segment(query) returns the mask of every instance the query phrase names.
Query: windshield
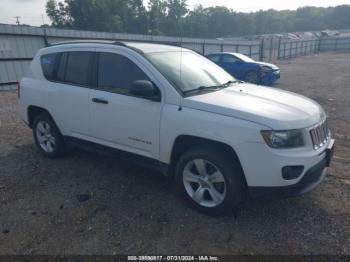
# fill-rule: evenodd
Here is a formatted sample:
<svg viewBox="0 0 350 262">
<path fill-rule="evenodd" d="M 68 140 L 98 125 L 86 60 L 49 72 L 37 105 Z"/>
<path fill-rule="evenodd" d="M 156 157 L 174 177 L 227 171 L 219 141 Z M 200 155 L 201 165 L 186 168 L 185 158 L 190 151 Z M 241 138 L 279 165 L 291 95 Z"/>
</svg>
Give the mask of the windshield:
<svg viewBox="0 0 350 262">
<path fill-rule="evenodd" d="M 187 51 L 177 51 L 173 52 L 163 52 L 146 54 L 146 56 L 157 69 L 178 89 L 182 91 L 182 93 L 187 93 L 192 90 L 204 90 L 198 88 L 202 87 L 221 86 L 231 81 L 235 81 L 235 79 L 214 63 L 207 59 L 195 53 Z"/>
<path fill-rule="evenodd" d="M 245 62 L 255 62 L 254 60 L 247 56 L 242 54 L 237 53 L 233 54 L 238 58 Z"/>
</svg>

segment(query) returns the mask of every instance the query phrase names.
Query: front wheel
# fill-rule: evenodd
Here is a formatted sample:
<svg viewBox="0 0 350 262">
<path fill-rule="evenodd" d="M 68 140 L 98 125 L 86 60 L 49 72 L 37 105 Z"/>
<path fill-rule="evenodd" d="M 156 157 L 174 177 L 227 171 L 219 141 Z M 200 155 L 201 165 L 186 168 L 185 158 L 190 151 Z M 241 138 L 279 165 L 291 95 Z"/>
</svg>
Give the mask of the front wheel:
<svg viewBox="0 0 350 262">
<path fill-rule="evenodd" d="M 176 173 L 177 182 L 183 195 L 187 201 L 192 207 L 201 212 L 210 215 L 218 215 L 236 210 L 240 207 L 243 199 L 243 191 L 244 185 L 242 172 L 239 166 L 234 159 L 230 159 L 224 156 L 223 152 L 209 147 L 199 147 L 188 151 L 181 157 L 177 164 Z"/>
<path fill-rule="evenodd" d="M 39 115 L 34 119 L 33 128 L 33 135 L 37 146 L 42 154 L 46 157 L 50 158 L 54 158 L 60 156 L 64 153 L 65 147 L 62 135 L 54 122 L 51 117 L 48 113 L 43 113 Z"/>
<path fill-rule="evenodd" d="M 259 84 L 260 80 L 259 73 L 255 71 L 250 71 L 252 72 L 248 72 L 245 77 L 245 81 L 249 83 L 258 84 Z"/>
</svg>

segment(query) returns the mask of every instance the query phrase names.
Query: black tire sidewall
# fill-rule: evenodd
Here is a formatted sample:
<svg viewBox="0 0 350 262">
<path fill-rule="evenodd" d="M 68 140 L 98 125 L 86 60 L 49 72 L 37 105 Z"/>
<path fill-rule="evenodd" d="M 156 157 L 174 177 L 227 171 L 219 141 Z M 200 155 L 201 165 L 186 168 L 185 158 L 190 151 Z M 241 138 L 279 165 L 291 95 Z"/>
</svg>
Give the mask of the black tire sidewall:
<svg viewBox="0 0 350 262">
<path fill-rule="evenodd" d="M 255 84 L 258 84 L 260 81 L 259 72 L 255 71 L 252 71 L 248 72 L 245 76 L 246 83 L 247 82 Z M 248 80 L 249 76 L 252 76 L 250 75 L 254 75 L 255 78 L 256 76 L 256 81 L 254 82 L 249 82 Z"/>
<path fill-rule="evenodd" d="M 52 119 L 50 115 L 46 113 L 42 113 L 35 118 L 33 124 L 33 134 L 35 142 L 40 152 L 46 157 L 50 158 L 54 158 L 62 155 L 65 149 L 63 138 L 60 132 L 55 123 Z M 38 123 L 42 121 L 44 121 L 49 124 L 51 130 L 51 134 L 54 136 L 55 140 L 55 146 L 53 152 L 46 152 L 46 151 L 42 149 L 38 140 L 36 133 Z"/>
<path fill-rule="evenodd" d="M 235 160 L 228 157 L 223 156 L 223 152 L 219 152 L 219 150 L 214 150 L 207 147 L 199 147 L 189 150 L 180 157 L 175 170 L 176 182 L 181 193 L 189 205 L 204 214 L 205 214 L 214 216 L 232 212 L 239 209 L 243 200 L 243 190 L 244 186 L 241 168 L 237 164 Z M 198 204 L 188 195 L 183 183 L 183 170 L 188 162 L 197 158 L 199 158 L 207 160 L 214 164 L 221 172 L 224 177 L 226 185 L 226 195 L 224 201 L 216 207 L 205 207 Z"/>
</svg>

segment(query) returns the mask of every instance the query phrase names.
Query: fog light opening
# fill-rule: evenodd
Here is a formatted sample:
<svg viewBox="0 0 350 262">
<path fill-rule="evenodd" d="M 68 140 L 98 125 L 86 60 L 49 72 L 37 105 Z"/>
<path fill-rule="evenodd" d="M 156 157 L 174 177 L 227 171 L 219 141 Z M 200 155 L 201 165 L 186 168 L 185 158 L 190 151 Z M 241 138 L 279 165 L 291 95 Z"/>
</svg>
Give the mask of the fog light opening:
<svg viewBox="0 0 350 262">
<path fill-rule="evenodd" d="M 304 166 L 287 166 L 282 168 L 282 175 L 283 179 L 287 180 L 291 180 L 296 179 L 301 175 L 304 169 Z"/>
</svg>

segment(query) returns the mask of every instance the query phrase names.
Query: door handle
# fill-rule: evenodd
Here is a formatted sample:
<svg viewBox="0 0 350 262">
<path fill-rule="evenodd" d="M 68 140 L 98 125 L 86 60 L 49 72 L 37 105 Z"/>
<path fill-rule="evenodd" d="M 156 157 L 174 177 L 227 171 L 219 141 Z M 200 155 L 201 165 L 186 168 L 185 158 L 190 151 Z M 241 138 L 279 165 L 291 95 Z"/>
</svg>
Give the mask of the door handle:
<svg viewBox="0 0 350 262">
<path fill-rule="evenodd" d="M 99 98 L 94 98 L 91 100 L 95 103 L 103 104 L 107 104 L 110 103 L 106 100 Z"/>
</svg>

